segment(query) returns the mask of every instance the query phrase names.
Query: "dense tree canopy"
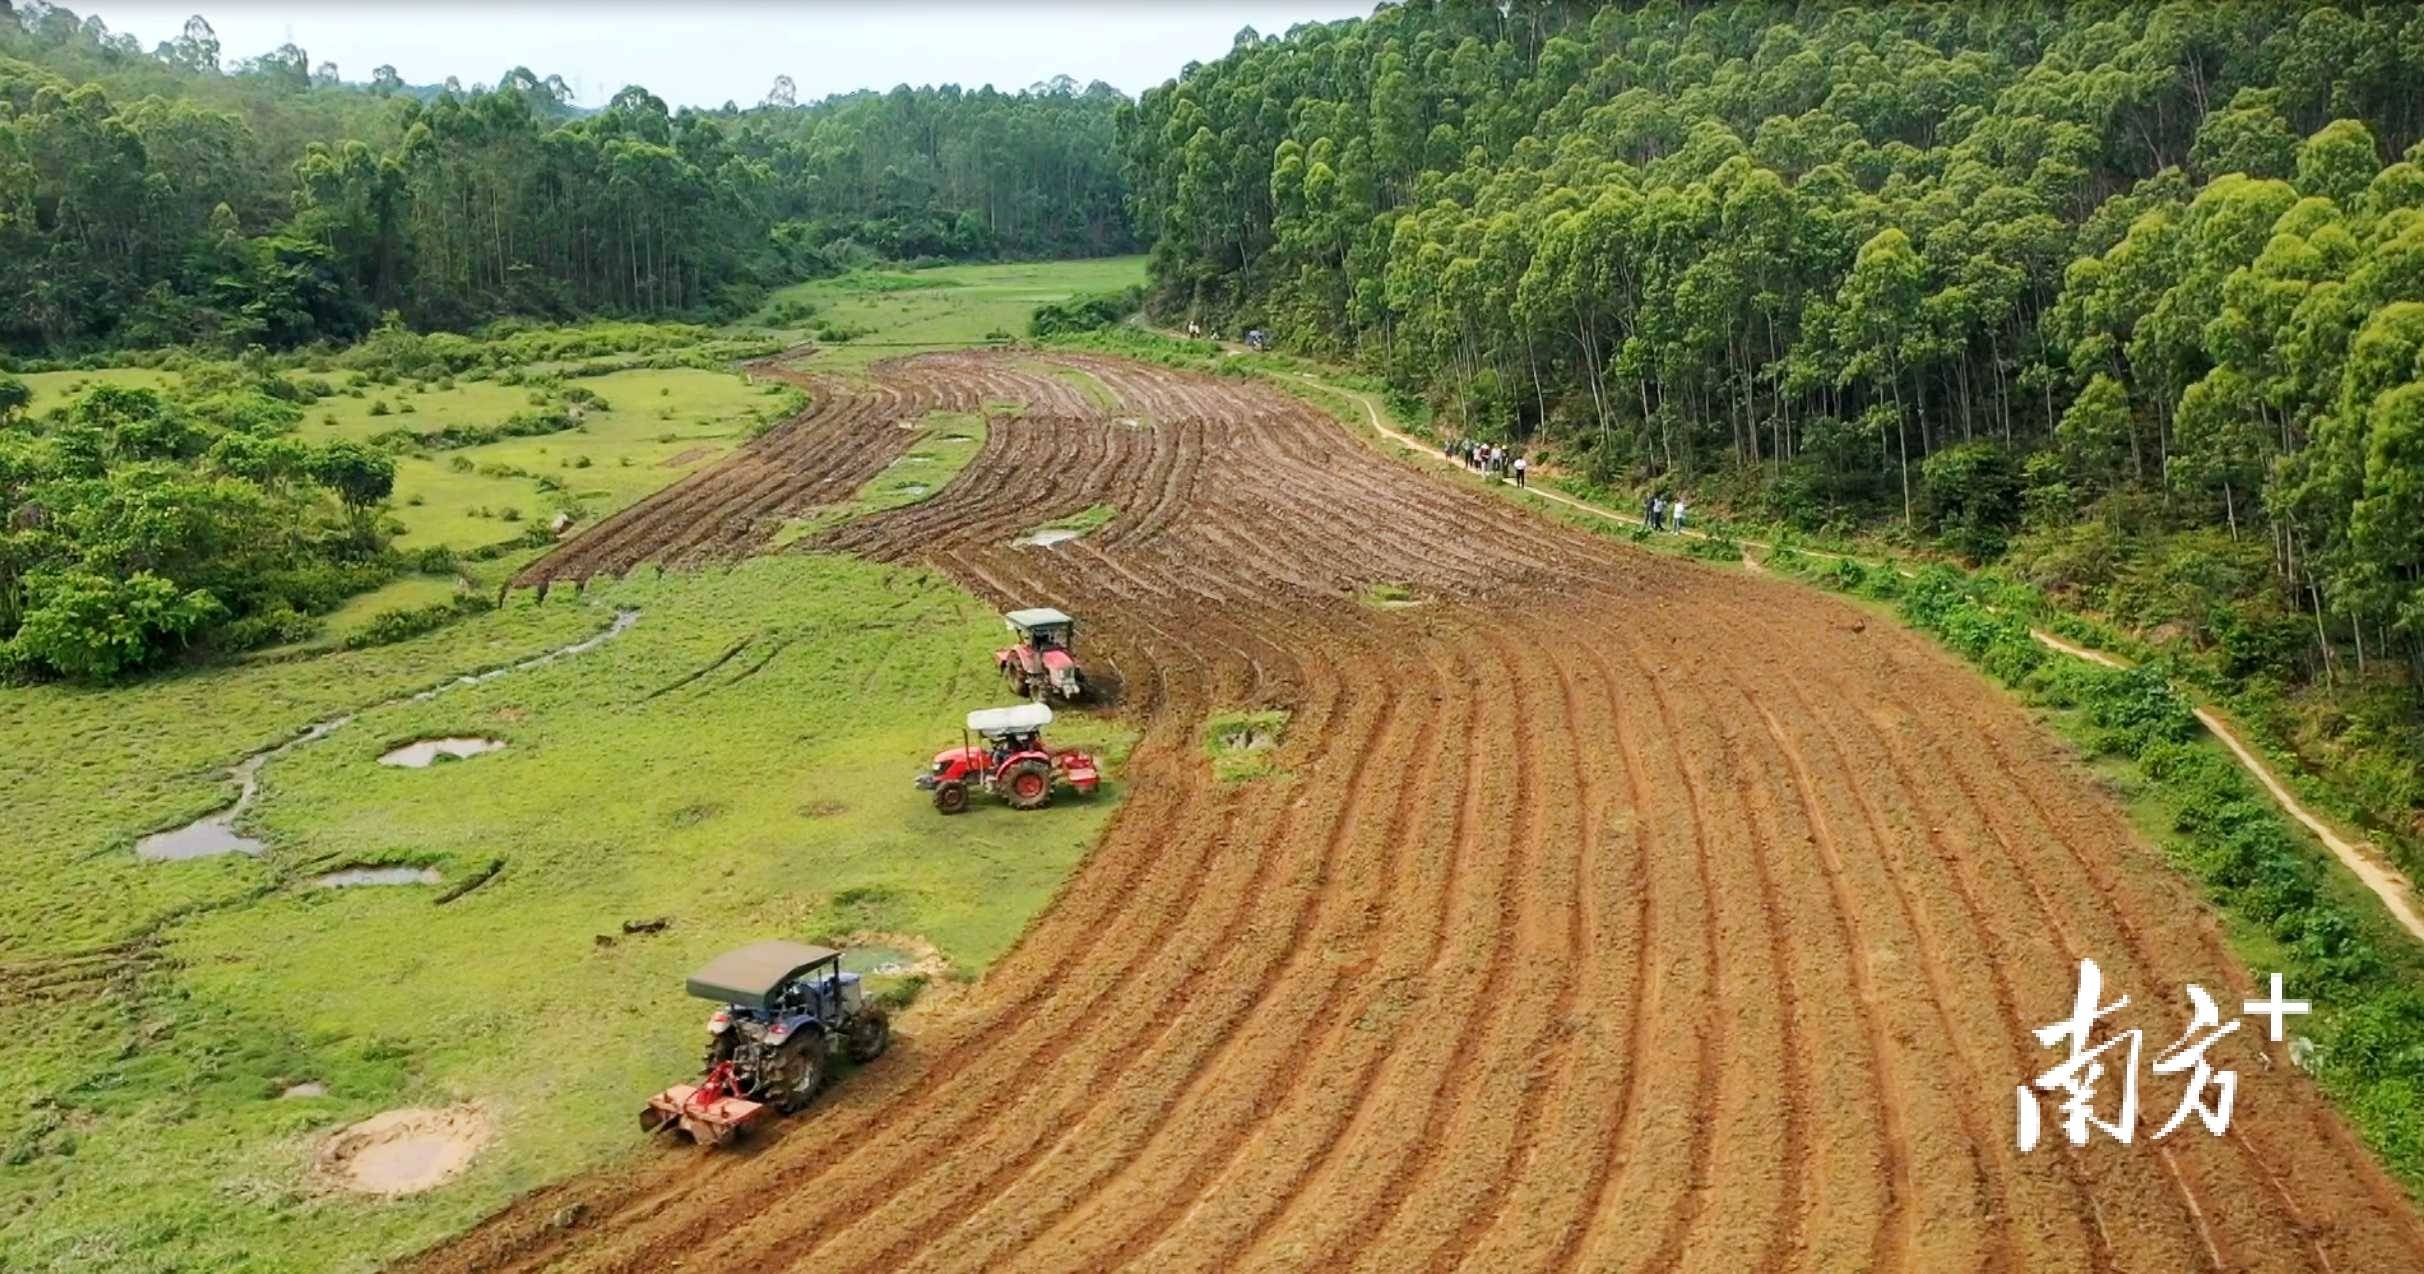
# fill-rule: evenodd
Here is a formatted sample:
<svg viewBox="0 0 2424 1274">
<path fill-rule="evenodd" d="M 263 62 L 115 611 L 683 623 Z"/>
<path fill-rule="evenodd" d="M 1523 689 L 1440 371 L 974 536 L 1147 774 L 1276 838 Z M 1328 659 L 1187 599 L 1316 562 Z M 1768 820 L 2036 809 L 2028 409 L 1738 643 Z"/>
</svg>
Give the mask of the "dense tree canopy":
<svg viewBox="0 0 2424 1274">
<path fill-rule="evenodd" d="M 1112 132 L 1119 92 L 1058 79 L 1017 93 L 905 87 L 797 106 L 785 81 L 758 107 L 676 111 L 635 85 L 595 112 L 575 109 L 563 80 L 513 67 L 492 86 L 411 88 L 388 66 L 351 85 L 292 45 L 227 67 L 207 21 L 151 52 L 62 7 L 0 5 L 0 344 L 26 351 L 179 344 L 281 347 L 362 336 L 390 309 L 417 327 L 458 327 L 499 315 L 743 313 L 768 286 L 863 260 L 1102 254 L 1131 247 Z"/>
<path fill-rule="evenodd" d="M 1241 36 L 1230 55 L 1151 91 L 1120 117 L 1121 145 L 1162 311 L 1272 328 L 1285 344 L 1367 360 L 1469 431 L 1554 438 L 1597 480 L 1724 483 L 1747 505 L 1811 524 L 1879 515 L 1988 556 L 2025 522 L 2224 532 L 2271 558 L 2274 604 L 2362 653 L 2391 641 L 2424 662 L 2424 502 L 2419 502 L 2424 331 L 2424 10 L 2396 4 L 1604 5 L 1408 0 L 1362 19 Z"/>
<path fill-rule="evenodd" d="M 174 399 L 154 390 L 101 385 L 38 419 L 13 421 L 0 434 L 0 670 L 105 679 L 169 656 L 190 641 L 211 639 L 236 649 L 303 632 L 305 617 L 388 575 L 372 514 L 392 490 L 396 462 L 388 455 L 347 441 L 315 445 L 291 436 L 313 391 L 286 375 L 231 365 L 198 366 Z"/>
</svg>

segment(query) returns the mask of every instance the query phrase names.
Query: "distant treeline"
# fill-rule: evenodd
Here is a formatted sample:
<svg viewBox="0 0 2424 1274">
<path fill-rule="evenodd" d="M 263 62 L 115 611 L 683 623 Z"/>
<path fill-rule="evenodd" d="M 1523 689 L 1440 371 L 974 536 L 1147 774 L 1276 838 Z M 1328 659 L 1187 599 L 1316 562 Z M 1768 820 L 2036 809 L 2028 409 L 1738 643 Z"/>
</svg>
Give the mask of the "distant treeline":
<svg viewBox="0 0 2424 1274">
<path fill-rule="evenodd" d="M 1059 79 L 1017 93 L 905 87 L 796 105 L 786 78 L 756 107 L 676 111 L 635 85 L 595 112 L 575 110 L 563 80 L 514 67 L 493 86 L 414 88 L 385 65 L 357 84 L 291 45 L 228 66 L 206 21 L 150 51 L 92 18 L 40 3 L 0 8 L 0 347 L 55 353 L 122 346 L 283 347 L 363 336 L 391 309 L 417 328 L 458 328 L 507 314 L 561 319 L 600 313 L 737 315 L 755 308 L 769 286 L 869 261 L 1104 254 L 1133 248 L 1112 136 L 1118 91 Z"/>
</svg>

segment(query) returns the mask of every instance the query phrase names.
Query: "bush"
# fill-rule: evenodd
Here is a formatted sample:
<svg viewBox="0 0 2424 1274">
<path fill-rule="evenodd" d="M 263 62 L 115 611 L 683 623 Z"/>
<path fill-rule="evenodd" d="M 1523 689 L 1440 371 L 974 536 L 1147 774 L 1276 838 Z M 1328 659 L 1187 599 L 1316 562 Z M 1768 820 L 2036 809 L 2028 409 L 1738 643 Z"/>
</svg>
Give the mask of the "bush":
<svg viewBox="0 0 2424 1274">
<path fill-rule="evenodd" d="M 381 612 L 342 642 L 345 649 L 358 649 L 387 644 L 432 632 L 462 617 L 491 609 L 493 605 L 487 598 L 472 594 L 463 594 L 450 601 L 412 608 L 396 608 Z"/>
<path fill-rule="evenodd" d="M 1115 292 L 1075 296 L 1067 300 L 1039 306 L 1030 317 L 1029 334 L 1038 338 L 1087 332 L 1115 326 L 1143 307 L 1143 286 L 1135 286 Z"/>
</svg>

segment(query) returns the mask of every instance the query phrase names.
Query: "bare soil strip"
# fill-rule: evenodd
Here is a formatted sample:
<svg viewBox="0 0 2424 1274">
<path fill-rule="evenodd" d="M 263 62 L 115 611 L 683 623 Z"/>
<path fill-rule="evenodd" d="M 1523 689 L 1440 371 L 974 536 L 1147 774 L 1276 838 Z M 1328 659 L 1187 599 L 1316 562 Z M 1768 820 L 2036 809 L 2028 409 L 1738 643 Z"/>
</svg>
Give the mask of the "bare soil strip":
<svg viewBox="0 0 2424 1274">
<path fill-rule="evenodd" d="M 931 566 L 993 602 L 1070 609 L 1142 737 L 1124 774 L 1132 793 L 1091 855 L 1008 958 L 888 1056 L 741 1154 L 636 1153 L 627 1166 L 540 1191 L 413 1264 L 423 1270 L 720 1268 L 765 1262 L 836 1270 L 1299 1269 L 2391 1269 L 2424 1267 L 2424 1225 L 2280 1049 L 2239 1032 L 2215 1054 L 2241 1078 L 2234 1135 L 2016 1152 L 2011 1093 L 2047 1061 L 2025 1032 L 2066 1012 L 2076 959 L 2090 955 L 2176 1035 L 2191 980 L 2230 1002 L 2247 988 L 2209 916 L 2092 782 L 2012 706 L 1924 641 L 1803 588 L 1629 550 L 1380 457 L 1322 414 L 1267 387 L 1092 356 L 1056 356 L 1117 399 L 1106 409 L 1030 354 L 921 356 L 878 365 L 866 383 L 813 377 L 802 416 L 543 558 L 528 579 L 716 562 L 764 549 L 766 523 L 846 492 L 898 452 L 903 415 L 1013 401 L 959 479 L 923 502 L 815 533 L 797 546 Z M 1199 742 L 1211 712 L 1268 705 L 1293 714 L 1268 778 L 1216 782 Z M 1122 510 L 1102 531 L 1043 554 L 1011 545 L 1019 531 L 1099 503 Z M 1432 601 L 1383 611 L 1359 599 L 1384 580 Z"/>
</svg>

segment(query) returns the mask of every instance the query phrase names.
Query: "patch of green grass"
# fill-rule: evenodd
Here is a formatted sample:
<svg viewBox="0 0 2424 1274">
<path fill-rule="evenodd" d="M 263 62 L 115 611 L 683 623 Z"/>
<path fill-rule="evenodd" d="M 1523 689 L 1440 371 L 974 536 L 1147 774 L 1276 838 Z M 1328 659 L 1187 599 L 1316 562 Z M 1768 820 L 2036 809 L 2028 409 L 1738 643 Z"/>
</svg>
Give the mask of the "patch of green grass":
<svg viewBox="0 0 2424 1274">
<path fill-rule="evenodd" d="M 1401 608 L 1420 604 L 1420 600 L 1408 585 L 1393 581 L 1377 581 L 1361 589 L 1360 600 L 1366 605 L 1383 609 Z"/>
<path fill-rule="evenodd" d="M 982 449 L 986 434 L 986 419 L 979 414 L 937 411 L 927 413 L 914 423 L 916 433 L 907 451 L 855 492 L 850 500 L 817 508 L 786 521 L 771 538 L 769 547 L 782 548 L 855 519 L 921 502 L 943 490 Z"/>
<path fill-rule="evenodd" d="M 438 545 L 469 551 L 515 539 L 531 524 L 545 524 L 561 511 L 584 523 L 615 512 L 739 446 L 761 422 L 795 412 L 803 397 L 786 385 L 752 385 L 736 373 L 685 368 L 625 370 L 566 382 L 594 392 L 603 403 L 580 403 L 580 421 L 562 432 L 400 457 L 390 514 L 399 528 L 396 544 L 407 549 Z M 362 400 L 338 396 L 312 405 L 298 435 L 307 440 L 346 437 L 362 440 L 399 427 L 423 432 L 494 425 L 517 411 L 532 410 L 531 395 L 549 390 L 484 381 L 459 381 L 451 388 L 431 388 L 414 395 L 386 385 Z M 413 415 L 372 416 L 373 402 L 385 398 L 415 403 Z"/>
<path fill-rule="evenodd" d="M 412 574 L 397 578 L 375 590 L 354 596 L 323 618 L 321 631 L 308 641 L 264 650 L 250 656 L 255 659 L 285 658 L 307 653 L 316 653 L 339 648 L 349 639 L 367 630 L 377 617 L 393 611 L 421 609 L 451 602 L 463 591 L 463 582 L 452 574 Z"/>
<path fill-rule="evenodd" d="M 1282 709 L 1230 710 L 1210 715 L 1205 726 L 1205 743 L 1215 777 L 1224 782 L 1243 782 L 1269 775 L 1277 770 L 1274 754 L 1281 742 L 1290 715 Z"/>
<path fill-rule="evenodd" d="M 949 349 L 987 343 L 1024 330 L 1035 306 L 1087 293 L 1117 290 L 1145 282 L 1143 256 L 1078 261 L 986 264 L 949 266 L 905 274 L 858 274 L 808 282 L 779 290 L 771 296 L 757 321 L 770 324 L 788 302 L 803 302 L 815 308 L 811 326 L 791 329 L 804 338 L 816 325 L 830 325 L 856 334 L 847 343 L 822 345 L 811 366 L 820 371 L 855 372 L 878 360 L 926 349 Z M 870 280 L 916 280 L 915 288 Z"/>
<path fill-rule="evenodd" d="M 33 394 L 27 408 L 28 413 L 38 415 L 66 404 L 88 389 L 105 385 L 127 388 L 167 389 L 181 379 L 174 373 L 153 369 L 128 367 L 54 372 L 25 373 L 20 376 Z"/>
<path fill-rule="evenodd" d="M 1071 515 L 1046 523 L 1039 529 L 1072 530 L 1083 533 L 1098 529 L 1114 520 L 1118 515 L 1117 507 L 1108 504 L 1098 503 Z"/>
<path fill-rule="evenodd" d="M 1038 364 L 1039 369 L 1062 380 L 1076 388 L 1096 410 L 1108 413 L 1118 410 L 1120 405 L 1117 395 L 1097 377 L 1081 368 L 1060 364 Z"/>
<path fill-rule="evenodd" d="M 185 674 L 108 692 L 46 686 L 0 691 L 0 769 L 21 851 L 0 860 L 0 924 L 12 966 L 90 953 L 106 977 L 58 1001 L 0 1004 L 0 1065 L 13 1085 L 0 1125 L 0 1249 L 10 1268 L 368 1270 L 469 1224 L 527 1189 L 638 1148 L 634 1102 L 695 1067 L 703 1006 L 682 995 L 682 975 L 720 950 L 756 939 L 881 928 L 923 935 L 965 972 L 1004 952 L 1097 836 L 1117 789 L 1034 816 L 983 802 L 959 820 L 937 816 L 908 779 L 993 687 L 993 611 L 937 576 L 825 555 L 780 555 L 712 573 L 639 577 L 507 604 L 424 637 L 366 651 Z M 482 1101 L 500 1132 L 462 1179 L 424 1196 L 376 1202 L 320 1192 L 308 1176 L 313 1149 L 328 1132 L 387 1108 Z M 135 835 L 225 803 L 225 765 L 316 720 L 597 633 L 617 607 L 641 612 L 633 628 L 588 652 L 418 701 L 393 701 L 269 762 L 247 831 L 268 841 L 265 856 L 141 864 L 127 850 Z M 507 749 L 425 771 L 381 767 L 376 757 L 395 743 L 446 733 L 502 738 Z M 433 866 L 442 886 L 315 890 L 308 878 L 336 866 L 381 863 Z M 1053 738 L 1121 757 L 1128 739 L 1119 724 L 1071 713 Z M 624 936 L 623 920 L 671 917 L 663 934 Z M 324 1082 L 328 1096 L 278 1101 L 283 1085 Z"/>
</svg>

